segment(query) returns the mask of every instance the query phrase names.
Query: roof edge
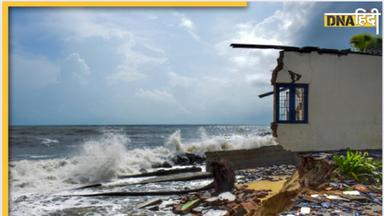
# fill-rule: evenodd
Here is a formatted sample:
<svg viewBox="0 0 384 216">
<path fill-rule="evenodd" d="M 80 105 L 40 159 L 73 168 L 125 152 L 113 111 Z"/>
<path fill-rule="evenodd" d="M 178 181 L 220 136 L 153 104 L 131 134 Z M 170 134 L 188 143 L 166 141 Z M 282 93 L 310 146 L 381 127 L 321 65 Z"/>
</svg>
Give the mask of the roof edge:
<svg viewBox="0 0 384 216">
<path fill-rule="evenodd" d="M 349 49 L 340 50 L 336 49 L 332 49 L 315 47 L 312 46 L 298 47 L 293 46 L 275 45 L 251 44 L 250 44 L 233 43 L 229 45 L 233 48 L 255 49 L 276 49 L 286 51 L 290 51 L 304 53 L 309 53 L 315 51 L 316 51 L 320 54 L 335 54 L 339 55 L 356 54 L 363 55 L 378 56 L 382 56 L 382 54 L 367 53 L 361 52 L 356 52 Z"/>
</svg>

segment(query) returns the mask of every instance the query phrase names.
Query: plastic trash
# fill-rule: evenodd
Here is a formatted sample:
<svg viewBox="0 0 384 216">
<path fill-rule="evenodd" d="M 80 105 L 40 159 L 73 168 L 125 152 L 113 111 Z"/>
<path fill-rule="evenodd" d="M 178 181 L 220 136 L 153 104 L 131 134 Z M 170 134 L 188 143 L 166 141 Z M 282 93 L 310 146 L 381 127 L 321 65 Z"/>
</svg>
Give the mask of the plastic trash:
<svg viewBox="0 0 384 216">
<path fill-rule="evenodd" d="M 325 195 L 326 198 L 332 200 L 341 200 L 344 198 L 339 197 L 341 196 L 331 195 Z"/>
<path fill-rule="evenodd" d="M 360 195 L 360 192 L 358 191 L 343 191 L 343 194 L 346 195 L 357 195 L 355 196 Z"/>
<path fill-rule="evenodd" d="M 330 208 L 331 206 L 332 205 L 328 202 L 323 202 L 322 201 L 321 206 L 325 208 Z"/>
<path fill-rule="evenodd" d="M 236 198 L 237 197 L 230 192 L 225 192 L 223 193 L 222 193 L 218 196 L 220 200 L 226 200 L 230 201 L 230 202 L 235 200 Z"/>
<path fill-rule="evenodd" d="M 302 214 L 310 214 L 311 210 L 309 207 L 301 207 L 300 212 Z"/>
</svg>

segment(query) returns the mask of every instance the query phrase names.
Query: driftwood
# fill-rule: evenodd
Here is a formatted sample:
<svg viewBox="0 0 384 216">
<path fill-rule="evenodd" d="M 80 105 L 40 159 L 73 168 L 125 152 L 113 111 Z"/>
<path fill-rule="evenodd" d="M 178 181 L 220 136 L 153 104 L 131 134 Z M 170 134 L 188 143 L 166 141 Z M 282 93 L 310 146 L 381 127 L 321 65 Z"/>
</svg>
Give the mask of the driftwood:
<svg viewBox="0 0 384 216">
<path fill-rule="evenodd" d="M 203 170 L 199 167 L 190 167 L 186 168 L 179 168 L 166 170 L 162 169 L 152 172 L 136 174 L 132 175 L 123 175 L 117 177 L 119 178 L 133 178 L 142 177 L 159 176 L 163 176 L 167 175 L 183 173 L 194 172 L 200 172 Z"/>
</svg>

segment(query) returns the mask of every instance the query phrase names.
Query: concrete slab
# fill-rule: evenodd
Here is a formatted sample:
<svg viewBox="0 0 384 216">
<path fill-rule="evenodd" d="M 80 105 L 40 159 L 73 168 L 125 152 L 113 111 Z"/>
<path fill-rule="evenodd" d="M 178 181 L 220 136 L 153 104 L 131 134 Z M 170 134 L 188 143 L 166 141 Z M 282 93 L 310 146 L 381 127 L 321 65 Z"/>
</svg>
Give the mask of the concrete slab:
<svg viewBox="0 0 384 216">
<path fill-rule="evenodd" d="M 209 162 L 219 159 L 223 159 L 227 161 L 232 165 L 234 170 L 255 168 L 258 167 L 277 165 L 288 164 L 297 165 L 299 160 L 297 154 L 293 152 L 285 150 L 282 146 L 278 145 L 272 146 L 265 146 L 257 149 L 237 150 L 224 151 L 206 152 L 207 162 L 207 170 L 209 170 Z"/>
</svg>

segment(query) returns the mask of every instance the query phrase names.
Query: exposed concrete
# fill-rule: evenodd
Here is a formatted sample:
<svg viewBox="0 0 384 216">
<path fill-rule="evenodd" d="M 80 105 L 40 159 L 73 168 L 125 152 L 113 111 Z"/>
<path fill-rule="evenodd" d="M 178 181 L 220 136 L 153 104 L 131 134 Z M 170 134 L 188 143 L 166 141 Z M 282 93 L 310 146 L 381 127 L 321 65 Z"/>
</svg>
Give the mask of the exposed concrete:
<svg viewBox="0 0 384 216">
<path fill-rule="evenodd" d="M 296 165 L 298 160 L 296 154 L 292 152 L 284 150 L 279 144 L 275 146 L 265 146 L 257 149 L 237 150 L 226 151 L 208 152 L 206 153 L 207 161 L 207 165 L 211 161 L 219 159 L 223 159 L 229 162 L 235 170 L 252 168 L 266 166 L 287 164 L 291 164 Z M 209 170 L 209 167 L 206 168 Z"/>
</svg>

